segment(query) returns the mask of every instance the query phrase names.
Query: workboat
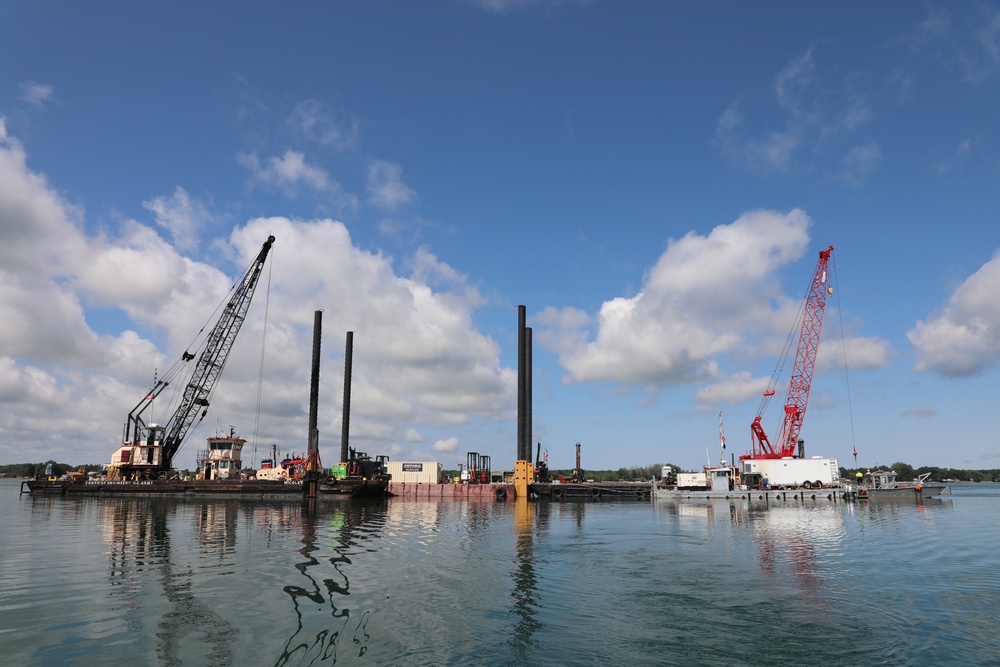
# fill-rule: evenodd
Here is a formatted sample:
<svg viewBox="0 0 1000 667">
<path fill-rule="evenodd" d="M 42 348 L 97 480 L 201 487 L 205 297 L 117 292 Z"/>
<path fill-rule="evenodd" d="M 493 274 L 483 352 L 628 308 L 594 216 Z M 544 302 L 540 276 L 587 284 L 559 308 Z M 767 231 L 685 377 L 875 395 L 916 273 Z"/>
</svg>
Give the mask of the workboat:
<svg viewBox="0 0 1000 667">
<path fill-rule="evenodd" d="M 845 487 L 849 494 L 855 494 L 858 499 L 878 500 L 928 498 L 951 494 L 950 486 L 941 483 L 929 482 L 930 473 L 923 474 L 913 481 L 900 481 L 895 471 L 884 469 L 868 470 L 864 475 L 862 483 Z"/>
</svg>

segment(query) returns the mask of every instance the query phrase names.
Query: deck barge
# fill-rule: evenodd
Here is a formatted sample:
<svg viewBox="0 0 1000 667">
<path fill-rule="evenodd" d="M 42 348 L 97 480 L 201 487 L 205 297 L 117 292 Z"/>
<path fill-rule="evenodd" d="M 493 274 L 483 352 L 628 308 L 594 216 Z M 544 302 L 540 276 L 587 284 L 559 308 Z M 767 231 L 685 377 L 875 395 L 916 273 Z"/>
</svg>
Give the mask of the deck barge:
<svg viewBox="0 0 1000 667">
<path fill-rule="evenodd" d="M 570 483 L 534 483 L 530 485 L 531 492 L 539 498 L 555 501 L 588 499 L 650 500 L 652 490 L 649 482 L 588 482 Z"/>
<path fill-rule="evenodd" d="M 37 479 L 22 481 L 21 492 L 41 495 L 115 497 L 130 496 L 222 496 L 252 498 L 299 498 L 303 496 L 302 482 L 258 480 L 168 480 L 114 481 L 98 480 L 74 481 Z M 387 481 L 378 479 L 342 479 L 332 483 L 320 483 L 319 488 L 319 498 L 361 498 L 385 496 L 387 491 Z"/>
</svg>

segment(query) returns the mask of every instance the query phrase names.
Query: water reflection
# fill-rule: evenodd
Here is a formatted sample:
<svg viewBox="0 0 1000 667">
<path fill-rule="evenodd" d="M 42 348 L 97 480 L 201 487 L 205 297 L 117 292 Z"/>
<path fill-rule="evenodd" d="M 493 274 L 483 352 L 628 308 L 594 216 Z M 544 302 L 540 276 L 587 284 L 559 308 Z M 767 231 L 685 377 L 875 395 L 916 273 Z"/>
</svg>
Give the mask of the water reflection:
<svg viewBox="0 0 1000 667">
<path fill-rule="evenodd" d="M 538 578 L 535 571 L 534 538 L 534 513 L 537 503 L 529 503 L 524 497 L 515 499 L 515 561 L 511 575 L 514 584 L 512 612 L 515 618 L 514 627 L 509 631 L 510 637 L 509 644 L 514 654 L 522 663 L 527 661 L 539 644 L 534 635 L 543 627 L 537 618 L 539 610 L 538 589 Z"/>
<path fill-rule="evenodd" d="M 766 502 L 745 502 L 741 500 L 712 499 L 704 502 L 660 502 L 658 509 L 680 521 L 696 518 L 705 522 L 708 539 L 716 540 L 721 537 L 729 540 L 729 550 L 739 548 L 733 545 L 745 540 L 750 543 L 760 570 L 770 577 L 781 577 L 787 574 L 795 581 L 800 595 L 807 599 L 824 592 L 821 552 L 839 549 L 847 542 L 847 530 L 841 505 L 827 502 L 772 503 Z"/>
<path fill-rule="evenodd" d="M 123 597 L 126 610 L 126 625 L 129 631 L 156 638 L 155 650 L 160 663 L 166 665 L 180 665 L 182 653 L 195 652 L 214 665 L 231 665 L 233 660 L 231 643 L 224 639 L 235 634 L 235 628 L 197 598 L 191 569 L 175 563 L 168 520 L 176 511 L 176 502 L 166 499 L 102 499 L 96 501 L 104 515 L 105 538 L 109 545 L 109 585 Z M 141 607 L 148 602 L 143 599 L 146 581 L 153 574 L 160 585 L 158 592 L 166 602 L 166 607 L 159 619 L 156 632 L 145 632 Z"/>
<path fill-rule="evenodd" d="M 350 649 L 360 659 L 367 651 L 371 637 L 367 629 L 371 614 L 368 610 L 361 612 L 352 620 L 347 598 L 350 594 L 350 583 L 347 572 L 352 563 L 350 554 L 374 527 L 376 534 L 385 520 L 385 502 L 375 501 L 371 503 L 335 505 L 310 503 L 298 508 L 297 522 L 301 531 L 300 547 L 297 551 L 303 558 L 293 566 L 306 579 L 305 583 L 284 585 L 283 591 L 291 598 L 297 622 L 296 629 L 288 639 L 275 665 L 329 663 L 336 663 L 338 647 Z M 318 607 L 329 612 L 328 621 L 320 621 L 318 628 L 313 628 L 314 622 L 306 620 L 307 613 Z M 332 541 L 332 547 L 327 546 L 326 541 Z"/>
</svg>

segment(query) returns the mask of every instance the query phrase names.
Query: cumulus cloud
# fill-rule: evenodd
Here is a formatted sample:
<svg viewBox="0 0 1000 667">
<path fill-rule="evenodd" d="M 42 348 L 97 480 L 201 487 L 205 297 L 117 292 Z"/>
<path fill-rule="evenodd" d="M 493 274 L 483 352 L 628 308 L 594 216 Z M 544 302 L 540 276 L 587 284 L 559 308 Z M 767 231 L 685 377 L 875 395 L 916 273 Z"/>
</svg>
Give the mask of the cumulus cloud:
<svg viewBox="0 0 1000 667">
<path fill-rule="evenodd" d="M 716 226 L 706 237 L 692 233 L 668 243 L 667 248 L 647 275 L 640 293 L 632 297 L 618 297 L 605 302 L 593 322 L 577 311 L 548 311 L 540 319 L 549 330 L 541 333 L 538 340 L 556 350 L 567 373 L 564 381 L 572 383 L 607 380 L 638 384 L 651 383 L 659 385 L 711 381 L 719 378 L 718 357 L 759 344 L 762 332 L 769 332 L 775 316 L 773 300 L 780 300 L 775 273 L 782 265 L 801 256 L 807 245 L 810 220 L 802 211 L 794 210 L 786 214 L 767 211 L 747 212 L 732 224 Z"/>
<path fill-rule="evenodd" d="M 706 406 L 715 406 L 725 404 L 735 404 L 761 396 L 764 391 L 769 388 L 770 380 L 766 377 L 753 377 L 751 373 L 744 371 L 740 371 L 718 382 L 712 383 L 701 388 L 696 393 L 696 398 L 699 404 Z"/>
<path fill-rule="evenodd" d="M 915 372 L 935 372 L 944 376 L 961 377 L 976 375 L 994 366 L 1000 358 L 1000 302 L 995 298 L 1000 286 L 1000 253 L 998 253 L 956 289 L 939 313 L 918 322 L 907 334 L 916 355 Z"/>
<path fill-rule="evenodd" d="M 198 204 L 182 190 L 146 203 L 157 216 L 155 226 L 128 219 L 94 237 L 82 232 L 83 211 L 66 203 L 42 175 L 28 169 L 24 149 L 0 124 L 0 228 L 6 239 L 0 250 L 0 410 L 0 459 L 17 460 L 105 461 L 121 434 L 121 421 L 153 380 L 190 347 L 203 327 L 210 329 L 234 282 L 272 233 L 276 239 L 254 300 L 212 400 L 209 418 L 237 425 L 245 437 L 256 420 L 254 396 L 261 395 L 259 441 L 279 443 L 284 450 L 305 443 L 313 312 L 325 310 L 321 398 L 323 443 L 336 442 L 340 432 L 345 331 L 355 331 L 351 441 L 363 450 L 401 454 L 419 442 L 437 442 L 441 452 L 458 446 L 457 428 L 478 420 L 509 422 L 513 415 L 516 371 L 501 366 L 499 345 L 475 327 L 474 312 L 484 301 L 465 276 L 424 248 L 401 260 L 357 248 L 343 223 L 330 219 L 296 220 L 281 217 L 253 219 L 214 243 L 213 265 L 185 256 L 176 240 L 194 227 L 181 221 L 198 216 Z M 275 183 L 294 182 L 297 174 L 312 184 L 329 184 L 305 163 L 289 158 L 259 168 Z M 189 435 L 188 457 L 213 427 L 208 423 Z M 59 406 L 60 420 L 51 422 L 52 406 Z"/>
<path fill-rule="evenodd" d="M 706 237 L 692 233 L 671 242 L 646 277 L 638 295 L 607 300 L 595 318 L 575 308 L 548 309 L 536 316 L 535 341 L 559 353 L 566 383 L 617 381 L 651 393 L 671 385 L 700 384 L 695 395 L 701 410 L 722 404 L 734 404 L 760 396 L 772 379 L 754 376 L 748 369 L 761 357 L 777 357 L 804 295 L 785 296 L 780 289 L 779 270 L 806 252 L 811 221 L 801 210 L 787 212 L 757 211 L 744 214 L 733 223 L 716 227 Z M 888 366 L 891 346 L 883 339 L 851 335 L 845 339 L 824 337 L 817 354 L 816 373 L 839 367 L 863 370 Z"/>
<path fill-rule="evenodd" d="M 459 440 L 454 437 L 436 441 L 432 446 L 432 450 L 441 453 L 451 453 L 457 451 L 459 444 Z"/>
</svg>

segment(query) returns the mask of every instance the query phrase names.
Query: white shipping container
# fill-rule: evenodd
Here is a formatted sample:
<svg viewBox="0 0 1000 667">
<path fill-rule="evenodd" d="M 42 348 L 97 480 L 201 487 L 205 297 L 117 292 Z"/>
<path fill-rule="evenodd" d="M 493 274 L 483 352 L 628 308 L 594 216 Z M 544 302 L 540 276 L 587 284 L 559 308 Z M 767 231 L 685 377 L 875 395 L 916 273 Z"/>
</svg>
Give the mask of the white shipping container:
<svg viewBox="0 0 1000 667">
<path fill-rule="evenodd" d="M 392 483 L 414 483 L 435 484 L 441 481 L 442 464 L 438 462 L 426 462 L 388 461 L 387 467 L 390 474 Z"/>
<path fill-rule="evenodd" d="M 706 474 L 703 472 L 698 473 L 682 472 L 677 472 L 677 488 L 708 488 L 708 483 Z"/>
<path fill-rule="evenodd" d="M 807 483 L 814 484 L 819 482 L 825 485 L 832 485 L 840 483 L 838 460 L 821 457 L 800 459 L 794 458 L 770 459 L 748 459 L 741 461 L 743 474 L 759 474 L 766 478 L 770 487 L 783 486 L 796 487 Z"/>
</svg>

